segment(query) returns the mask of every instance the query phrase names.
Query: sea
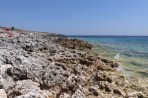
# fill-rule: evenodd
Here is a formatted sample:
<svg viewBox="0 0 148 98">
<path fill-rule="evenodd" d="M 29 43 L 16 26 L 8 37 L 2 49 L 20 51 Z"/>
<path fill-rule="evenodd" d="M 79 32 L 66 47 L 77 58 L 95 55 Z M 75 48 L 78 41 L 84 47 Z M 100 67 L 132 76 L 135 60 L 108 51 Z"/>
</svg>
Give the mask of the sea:
<svg viewBox="0 0 148 98">
<path fill-rule="evenodd" d="M 78 39 L 86 41 L 95 45 L 95 48 L 91 51 L 97 52 L 101 57 L 118 62 L 119 64 L 119 66 L 117 70 L 123 73 L 125 76 L 130 77 L 134 77 L 138 78 L 143 85 L 148 86 L 148 36 L 69 36 L 69 37 Z"/>
</svg>

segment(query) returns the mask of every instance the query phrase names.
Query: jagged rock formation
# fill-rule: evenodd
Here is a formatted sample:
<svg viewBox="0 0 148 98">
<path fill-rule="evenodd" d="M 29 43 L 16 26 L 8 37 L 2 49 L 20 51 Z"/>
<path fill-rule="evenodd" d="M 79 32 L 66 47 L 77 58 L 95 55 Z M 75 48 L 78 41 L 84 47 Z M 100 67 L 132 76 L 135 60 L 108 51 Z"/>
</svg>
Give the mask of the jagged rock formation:
<svg viewBox="0 0 148 98">
<path fill-rule="evenodd" d="M 12 38 L 0 38 L 0 94 L 0 98 L 113 98 L 111 97 L 118 98 L 143 98 L 148 96 L 147 92 L 148 92 L 147 88 L 141 87 L 136 83 L 131 83 L 137 80 L 130 81 L 125 77 L 119 74 L 116 69 L 119 66 L 116 62 L 101 58 L 85 51 L 85 50 L 89 50 L 94 46 L 90 44 L 79 40 L 67 38 L 60 35 L 45 33 L 33 32 L 17 30 L 13 32 L 15 36 Z"/>
</svg>

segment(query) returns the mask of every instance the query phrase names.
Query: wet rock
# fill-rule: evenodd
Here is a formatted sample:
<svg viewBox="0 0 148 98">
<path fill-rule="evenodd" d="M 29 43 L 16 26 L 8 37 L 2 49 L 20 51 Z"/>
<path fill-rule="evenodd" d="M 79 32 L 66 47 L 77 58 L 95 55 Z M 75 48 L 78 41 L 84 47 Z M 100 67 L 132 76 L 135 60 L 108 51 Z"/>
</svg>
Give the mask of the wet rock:
<svg viewBox="0 0 148 98">
<path fill-rule="evenodd" d="M 111 62 L 111 66 L 112 68 L 116 67 L 116 69 L 119 65 L 119 63 L 117 62 Z"/>
</svg>

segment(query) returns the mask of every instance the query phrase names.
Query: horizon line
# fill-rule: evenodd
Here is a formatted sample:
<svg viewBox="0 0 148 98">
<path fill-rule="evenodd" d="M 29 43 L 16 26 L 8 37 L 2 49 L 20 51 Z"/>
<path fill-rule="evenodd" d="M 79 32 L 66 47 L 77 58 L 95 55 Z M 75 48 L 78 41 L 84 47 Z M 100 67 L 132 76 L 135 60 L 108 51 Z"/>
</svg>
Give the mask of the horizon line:
<svg viewBox="0 0 148 98">
<path fill-rule="evenodd" d="M 128 37 L 148 37 L 148 35 L 65 35 L 68 36 L 85 36 L 83 37 L 87 36 L 85 37 L 90 36 L 94 37 L 97 36 L 114 36 L 121 37 L 119 36 L 123 37 L 121 36 L 125 37 L 123 36 Z"/>
</svg>

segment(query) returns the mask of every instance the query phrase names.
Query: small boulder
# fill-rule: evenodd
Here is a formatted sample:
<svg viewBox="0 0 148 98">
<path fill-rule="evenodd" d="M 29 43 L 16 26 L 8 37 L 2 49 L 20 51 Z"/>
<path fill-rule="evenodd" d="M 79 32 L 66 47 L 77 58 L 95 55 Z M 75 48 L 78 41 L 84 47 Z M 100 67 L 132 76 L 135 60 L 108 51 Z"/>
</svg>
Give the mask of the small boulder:
<svg viewBox="0 0 148 98">
<path fill-rule="evenodd" d="M 0 89 L 0 98 L 7 98 L 7 95 L 4 89 Z"/>
</svg>

